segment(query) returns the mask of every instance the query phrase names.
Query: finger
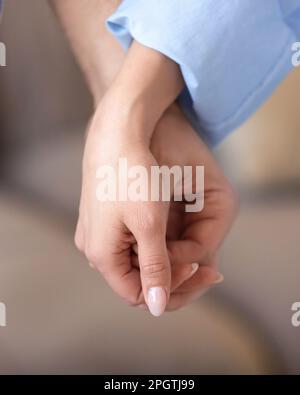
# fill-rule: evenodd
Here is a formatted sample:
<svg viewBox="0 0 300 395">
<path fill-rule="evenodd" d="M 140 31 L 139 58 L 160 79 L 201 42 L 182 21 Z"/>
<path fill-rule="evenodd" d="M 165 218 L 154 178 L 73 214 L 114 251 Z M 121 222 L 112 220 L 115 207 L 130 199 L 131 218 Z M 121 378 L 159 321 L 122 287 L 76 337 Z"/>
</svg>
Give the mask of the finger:
<svg viewBox="0 0 300 395">
<path fill-rule="evenodd" d="M 205 217 L 204 214 L 197 214 L 193 213 L 193 217 L 188 218 L 190 214 L 186 213 L 187 221 L 186 228 L 182 235 L 182 239 L 177 241 L 168 241 L 168 248 L 172 255 L 172 259 L 177 262 L 201 262 L 209 260 L 216 252 L 225 238 L 232 223 L 232 217 L 228 214 Z"/>
<path fill-rule="evenodd" d="M 193 277 L 198 270 L 199 268 L 199 264 L 197 263 L 188 264 L 184 263 L 178 264 L 180 263 L 175 263 L 171 266 L 172 268 L 171 290 L 171 293 L 192 277 Z"/>
<path fill-rule="evenodd" d="M 206 259 L 207 251 L 198 241 L 192 240 L 186 239 L 188 240 L 168 241 L 167 246 L 171 257 L 171 261 L 175 264 L 179 264 L 188 263 L 192 264 L 193 262 L 202 263 Z"/>
<path fill-rule="evenodd" d="M 172 294 L 170 298 L 169 302 L 167 306 L 166 311 L 171 312 L 178 310 L 194 302 L 204 295 L 209 289 L 210 288 L 203 288 L 203 289 L 197 292 L 193 292 L 185 294 L 177 293 Z"/>
<path fill-rule="evenodd" d="M 204 264 L 200 265 L 197 271 L 188 279 L 180 285 L 177 289 L 172 292 L 167 308 L 168 311 L 172 311 L 180 308 L 190 303 L 202 295 L 211 287 L 222 281 L 223 276 L 217 271 L 217 258 L 213 257 L 212 259 Z M 174 264 L 179 265 L 178 262 Z"/>
<path fill-rule="evenodd" d="M 208 265 L 200 265 L 198 269 L 192 277 L 191 277 L 172 293 L 178 293 L 183 294 L 181 293 L 197 292 L 202 289 L 214 284 L 215 282 L 219 280 L 220 275 L 216 268 Z"/>
<path fill-rule="evenodd" d="M 121 234 L 117 234 L 110 235 L 110 233 L 104 234 L 98 231 L 95 235 L 87 237 L 90 243 L 87 249 L 86 254 L 89 261 L 96 267 L 113 290 L 130 305 L 137 305 L 142 303 L 143 301 L 142 289 L 139 270 L 134 267 L 131 263 L 131 253 L 130 246 L 124 245 L 124 241 Z"/>
<path fill-rule="evenodd" d="M 172 262 L 172 281 L 171 292 L 174 293 L 174 291 L 194 276 L 197 272 L 199 268 L 200 263 L 203 263 L 205 256 L 206 252 L 200 246 L 197 242 L 189 240 L 181 240 L 176 242 L 172 241 L 167 243 L 168 248 L 171 262 Z"/>
<path fill-rule="evenodd" d="M 79 251 L 84 252 L 85 248 L 85 240 L 83 228 L 80 218 L 77 223 L 77 225 L 75 235 L 75 240 L 74 238 L 75 244 L 76 246 Z M 95 269 L 95 267 L 90 261 L 89 264 L 90 268 Z"/>
<path fill-rule="evenodd" d="M 79 251 L 83 252 L 85 248 L 85 241 L 83 228 L 82 223 L 80 219 L 78 219 L 78 220 L 75 233 L 74 241 L 76 246 Z"/>
<path fill-rule="evenodd" d="M 138 244 L 138 256 L 140 268 L 142 286 L 145 299 L 150 311 L 154 316 L 158 316 L 162 315 L 167 304 L 170 292 L 171 272 L 170 263 L 165 238 L 165 232 L 162 230 L 156 230 L 156 232 L 146 232 L 136 235 L 135 234 Z"/>
<path fill-rule="evenodd" d="M 204 259 L 201 263 L 199 260 L 199 268 L 193 273 L 194 274 L 180 283 L 177 287 L 172 290 L 172 293 L 182 293 L 197 292 L 198 290 L 203 288 L 207 285 L 213 284 L 220 276 L 218 269 L 218 260 L 216 255 L 206 261 Z M 181 252 L 180 258 L 186 261 L 189 259 L 188 255 L 188 251 L 184 248 L 180 250 Z M 182 264 L 176 259 L 179 258 L 173 255 L 171 259 L 174 263 L 174 267 L 176 266 L 180 267 Z M 187 256 L 182 255 L 182 251 L 186 252 Z M 184 245 L 181 241 L 179 244 L 180 246 Z M 189 245 L 189 243 L 186 244 Z"/>
<path fill-rule="evenodd" d="M 169 251 L 169 256 L 171 267 L 171 292 L 178 287 L 187 280 L 193 276 L 198 269 L 199 268 L 199 264 L 198 263 L 194 263 L 190 264 L 174 262 L 172 261 L 170 252 Z M 135 254 L 132 258 L 132 262 L 134 267 L 139 268 L 138 253 L 138 248 L 137 244 L 135 244 L 131 247 Z"/>
<path fill-rule="evenodd" d="M 224 278 L 220 273 L 212 272 L 208 272 L 209 267 L 200 267 L 197 272 L 197 276 L 201 276 L 201 280 L 198 279 L 198 283 L 196 287 L 189 287 L 185 289 L 182 287 L 176 291 L 171 294 L 169 302 L 167 307 L 167 311 L 173 311 L 185 306 L 188 304 L 193 302 L 205 294 L 209 290 L 213 287 L 223 282 Z"/>
<path fill-rule="evenodd" d="M 219 190 L 217 186 L 213 191 L 207 191 L 205 199 L 205 207 L 202 212 L 194 213 L 186 213 L 185 224 L 184 230 L 181 237 L 183 241 L 189 241 L 197 243 L 192 246 L 194 254 L 198 252 L 199 258 L 206 257 L 208 260 L 219 249 L 230 229 L 235 218 L 237 205 L 235 195 L 229 186 L 223 186 Z M 186 244 L 185 248 L 190 248 Z"/>
</svg>

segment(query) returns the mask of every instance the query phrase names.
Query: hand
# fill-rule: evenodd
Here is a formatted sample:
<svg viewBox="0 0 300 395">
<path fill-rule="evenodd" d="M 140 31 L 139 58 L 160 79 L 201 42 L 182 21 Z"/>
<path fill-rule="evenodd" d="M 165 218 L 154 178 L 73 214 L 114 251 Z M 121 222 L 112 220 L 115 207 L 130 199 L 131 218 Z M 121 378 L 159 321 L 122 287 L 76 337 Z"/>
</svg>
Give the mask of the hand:
<svg viewBox="0 0 300 395">
<path fill-rule="evenodd" d="M 205 170 L 204 209 L 199 212 L 191 213 L 185 212 L 185 202 L 172 202 L 169 214 L 167 231 L 168 249 L 173 271 L 177 265 L 199 263 L 199 268 L 191 278 L 183 282 L 173 283 L 172 292 L 167 309 L 172 310 L 180 308 L 196 298 L 211 286 L 222 281 L 222 275 L 218 274 L 216 254 L 223 240 L 229 231 L 237 212 L 237 198 L 232 188 L 220 169 L 213 156 L 189 124 L 179 107 L 174 105 L 164 115 L 157 127 L 152 142 L 151 149 L 160 166 L 165 165 L 171 168 L 175 165 L 184 166 L 204 166 Z"/>
<path fill-rule="evenodd" d="M 138 131 L 140 123 L 135 122 L 135 117 L 127 114 L 124 119 L 119 111 L 115 112 L 107 102 L 102 102 L 92 121 L 88 132 L 83 163 L 83 183 L 79 217 L 75 239 L 76 245 L 87 257 L 91 264 L 99 270 L 113 290 L 131 305 L 138 305 L 146 302 L 152 314 L 157 316 L 163 313 L 169 298 L 171 283 L 170 263 L 166 243 L 166 232 L 169 206 L 168 202 L 97 201 L 96 196 L 97 184 L 96 173 L 101 166 L 111 166 L 117 175 L 119 158 L 127 158 L 129 168 L 135 165 L 144 166 L 150 174 L 150 167 L 158 164 L 150 150 L 148 139 L 143 139 Z M 178 266 L 172 277 L 175 282 L 189 277 L 193 269 L 191 264 Z M 133 246 L 137 243 L 139 247 L 139 267 L 135 265 L 136 256 L 133 252 Z"/>
<path fill-rule="evenodd" d="M 231 189 L 216 164 L 211 155 L 179 110 L 174 109 L 166 114 L 159 123 L 152 142 L 153 155 L 145 144 L 138 139 L 118 137 L 113 148 L 111 141 L 116 129 L 121 130 L 127 123 L 119 119 L 120 125 L 108 122 L 107 116 L 96 114 L 89 130 L 84 159 L 82 198 L 76 236 L 76 243 L 79 249 L 85 253 L 90 261 L 104 276 L 113 289 L 128 302 L 133 305 L 147 304 L 154 315 L 160 315 L 165 308 L 171 288 L 173 292 L 167 309 L 178 308 L 189 301 L 202 291 L 219 279 L 214 267 L 209 265 L 222 239 L 225 235 L 232 221 L 234 209 L 234 201 Z M 203 213 L 183 213 L 183 204 L 173 203 L 168 218 L 169 208 L 167 203 L 159 202 L 97 202 L 96 197 L 97 181 L 95 175 L 99 166 L 109 164 L 116 169 L 119 157 L 127 157 L 129 165 L 143 165 L 149 170 L 151 165 L 199 165 L 204 164 L 206 168 L 206 207 Z M 150 288 L 162 288 L 166 293 L 161 292 L 160 301 L 156 306 L 156 296 Z M 193 278 L 185 282 L 190 277 L 196 262 L 201 265 Z M 165 246 L 166 231 L 169 242 L 169 252 Z M 132 251 L 138 243 L 138 258 Z M 153 304 L 147 296 L 149 291 L 154 298 Z M 171 285 L 170 258 L 172 263 L 172 283 Z"/>
<path fill-rule="evenodd" d="M 148 150 L 153 132 L 159 119 L 178 96 L 184 85 L 180 70 L 176 63 L 159 53 L 134 42 L 126 56 L 105 29 L 105 20 L 114 10 L 120 4 L 120 0 L 99 0 L 89 1 L 89 7 L 84 6 L 87 0 L 52 0 L 94 97 L 96 112 L 89 129 L 83 164 L 83 183 L 79 217 L 75 240 L 77 245 L 103 273 L 106 279 L 119 294 L 132 304 L 144 303 L 144 298 L 141 291 L 140 266 L 136 255 L 132 253 L 135 243 L 139 242 L 141 269 L 146 302 L 151 305 L 147 297 L 148 286 L 166 284 L 166 294 L 181 284 L 190 276 L 196 266 L 185 262 L 204 262 L 203 258 L 193 260 L 194 256 L 188 256 L 185 248 L 184 231 L 176 223 L 168 228 L 168 239 L 177 241 L 178 249 L 170 243 L 171 260 L 181 263 L 172 265 L 171 285 L 170 278 L 169 256 L 165 244 L 166 219 L 168 214 L 168 205 L 157 202 L 145 204 L 129 203 L 101 203 L 96 200 L 96 170 L 103 164 L 111 164 L 116 168 L 117 158 L 127 156 L 131 163 L 143 164 L 147 167 L 156 162 L 155 155 L 163 163 L 169 159 L 171 163 L 176 163 L 177 156 L 184 156 L 183 163 L 187 160 L 196 137 L 185 119 L 180 124 L 188 133 L 181 133 L 171 115 L 167 118 L 163 117 L 155 137 L 153 149 L 154 155 Z M 177 211 L 178 205 L 172 205 L 170 213 L 169 222 L 191 217 Z M 201 266 L 198 270 L 197 277 L 206 269 L 207 284 L 213 282 L 216 277 L 214 269 Z M 210 156 L 198 137 L 196 145 L 200 144 L 200 150 L 192 153 L 196 163 L 201 162 L 200 153 L 202 148 Z M 209 218 L 201 217 L 203 228 L 200 239 L 205 240 L 204 229 L 215 222 Z M 149 306 L 155 314 L 163 312 L 165 301 L 161 300 L 160 306 Z M 105 106 L 102 97 L 106 90 L 111 93 L 110 105 Z M 228 187 L 227 197 L 231 202 L 231 191 Z M 218 195 L 213 191 L 206 194 L 211 197 Z M 232 201 L 224 210 L 231 211 Z M 178 140 L 173 142 L 172 132 Z M 191 239 L 197 239 L 198 231 Z M 172 236 L 170 229 L 177 230 Z M 197 220 L 200 225 L 200 214 Z M 194 229 L 191 223 L 188 228 Z M 194 258 L 200 258 L 198 253 Z"/>
<path fill-rule="evenodd" d="M 88 135 L 83 164 L 83 184 L 80 213 L 75 241 L 79 249 L 84 252 L 92 264 L 96 266 L 114 290 L 129 303 L 136 305 L 145 301 L 153 315 L 161 315 L 165 309 L 169 297 L 171 281 L 170 265 L 165 238 L 168 214 L 168 204 L 161 202 L 98 202 L 95 197 L 97 186 L 95 175 L 101 166 L 111 166 L 118 174 L 118 163 L 120 158 L 126 158 L 130 167 L 136 165 L 142 166 L 150 173 L 151 166 L 158 165 L 150 150 L 150 143 L 156 124 L 164 112 L 179 94 L 183 86 L 183 81 L 178 65 L 163 55 L 134 42 L 131 47 L 121 69 L 100 103 L 96 104 L 96 109 Z M 137 241 L 140 249 L 140 263 L 138 271 L 132 264 L 132 247 Z M 148 73 L 144 72 L 147 67 Z"/>
</svg>

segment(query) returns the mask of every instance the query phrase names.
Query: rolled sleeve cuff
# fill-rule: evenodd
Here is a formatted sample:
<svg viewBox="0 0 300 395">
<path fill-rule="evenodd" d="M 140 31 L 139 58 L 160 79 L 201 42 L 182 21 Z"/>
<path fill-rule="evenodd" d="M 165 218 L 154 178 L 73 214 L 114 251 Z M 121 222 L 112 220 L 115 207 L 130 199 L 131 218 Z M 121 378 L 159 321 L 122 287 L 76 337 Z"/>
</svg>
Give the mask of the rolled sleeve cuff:
<svg viewBox="0 0 300 395">
<path fill-rule="evenodd" d="M 215 146 L 229 133 L 241 125 L 266 99 L 280 82 L 292 68 L 292 44 L 300 38 L 300 0 L 244 0 L 239 2 L 224 0 L 192 0 L 188 2 L 184 0 L 124 0 L 121 5 L 107 21 L 107 26 L 125 49 L 129 48 L 133 39 L 146 46 L 162 53 L 179 64 L 186 86 L 179 98 L 179 102 L 194 127 L 210 146 Z"/>
</svg>

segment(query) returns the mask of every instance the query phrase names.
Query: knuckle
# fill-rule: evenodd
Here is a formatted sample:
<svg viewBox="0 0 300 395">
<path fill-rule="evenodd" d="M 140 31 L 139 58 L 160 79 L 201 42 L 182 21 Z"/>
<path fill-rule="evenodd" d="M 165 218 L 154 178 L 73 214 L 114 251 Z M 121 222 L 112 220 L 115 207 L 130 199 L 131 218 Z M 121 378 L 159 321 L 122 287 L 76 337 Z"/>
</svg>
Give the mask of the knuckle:
<svg viewBox="0 0 300 395">
<path fill-rule="evenodd" d="M 131 307 L 135 307 L 139 304 L 138 303 L 137 299 L 133 296 L 127 296 L 122 298 L 125 304 Z"/>
<path fill-rule="evenodd" d="M 166 309 L 165 311 L 169 313 L 171 313 L 178 310 L 183 306 L 179 305 L 167 305 Z"/>
<path fill-rule="evenodd" d="M 225 204 L 227 208 L 227 209 L 232 215 L 234 218 L 238 213 L 240 204 L 239 200 L 239 196 L 235 189 L 228 183 L 226 190 L 225 196 L 226 196 L 225 200 Z"/>
<path fill-rule="evenodd" d="M 150 212 L 146 212 L 142 211 L 144 212 L 138 214 L 135 221 L 135 226 L 139 233 L 146 234 L 162 231 L 163 229 L 163 223 L 162 218 L 155 214 Z"/>
<path fill-rule="evenodd" d="M 74 237 L 74 243 L 77 249 L 81 252 L 85 251 L 84 250 L 84 245 L 82 239 L 78 236 L 77 232 Z"/>
<path fill-rule="evenodd" d="M 148 278 L 156 278 L 166 274 L 167 272 L 167 266 L 165 262 L 164 261 L 163 257 L 157 256 L 147 257 L 146 263 L 143 264 L 141 269 L 144 276 Z"/>
<path fill-rule="evenodd" d="M 237 214 L 239 210 L 239 198 L 237 193 L 230 183 L 226 180 L 220 191 L 220 193 L 218 201 L 218 210 L 226 215 L 229 215 L 234 218 Z"/>
<path fill-rule="evenodd" d="M 135 307 L 139 305 L 143 302 L 143 294 L 141 289 L 136 293 L 132 292 L 124 297 L 124 295 L 122 298 L 125 303 L 129 306 L 131 307 Z"/>
<path fill-rule="evenodd" d="M 101 250 L 97 247 L 93 246 L 88 246 L 86 249 L 85 254 L 88 260 L 93 264 L 100 266 L 103 260 L 102 258 L 102 254 Z"/>
</svg>

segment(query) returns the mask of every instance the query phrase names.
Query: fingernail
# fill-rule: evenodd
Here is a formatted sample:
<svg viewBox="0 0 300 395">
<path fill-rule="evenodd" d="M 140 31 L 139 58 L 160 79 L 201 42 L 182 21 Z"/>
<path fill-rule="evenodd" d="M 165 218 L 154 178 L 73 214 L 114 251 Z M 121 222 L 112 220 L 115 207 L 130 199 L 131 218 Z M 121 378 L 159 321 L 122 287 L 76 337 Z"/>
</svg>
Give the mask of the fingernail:
<svg viewBox="0 0 300 395">
<path fill-rule="evenodd" d="M 90 262 L 89 261 L 89 266 L 93 269 L 95 269 L 95 266 Z"/>
<path fill-rule="evenodd" d="M 196 273 L 199 268 L 199 264 L 197 263 L 192 263 L 191 268 L 192 266 L 192 270 L 189 277 L 190 278 Z"/>
<path fill-rule="evenodd" d="M 166 307 L 167 301 L 167 297 L 165 289 L 161 287 L 154 287 L 149 289 L 148 294 L 147 303 L 151 314 L 156 317 L 161 316 L 164 312 Z"/>
<path fill-rule="evenodd" d="M 217 276 L 216 280 L 213 282 L 213 285 L 216 285 L 222 283 L 224 280 L 224 276 L 220 273 L 218 273 Z"/>
</svg>

